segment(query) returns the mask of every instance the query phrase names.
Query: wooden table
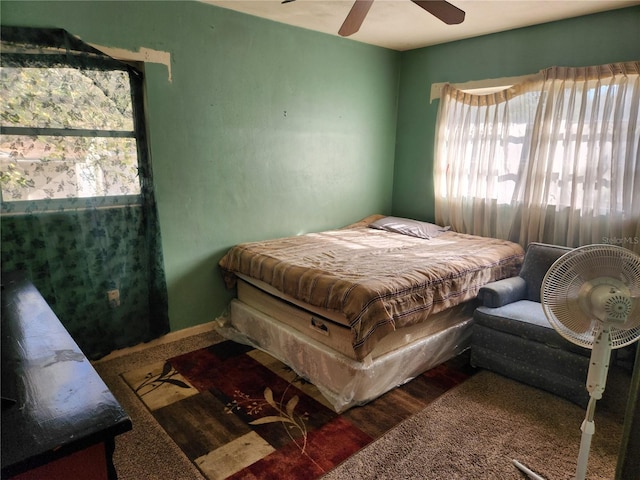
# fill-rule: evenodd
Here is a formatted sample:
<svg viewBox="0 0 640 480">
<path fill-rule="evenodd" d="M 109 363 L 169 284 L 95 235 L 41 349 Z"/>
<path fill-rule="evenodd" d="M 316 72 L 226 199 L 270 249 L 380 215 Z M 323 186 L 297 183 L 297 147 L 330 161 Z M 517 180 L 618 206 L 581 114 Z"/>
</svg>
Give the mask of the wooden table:
<svg viewBox="0 0 640 480">
<path fill-rule="evenodd" d="M 3 274 L 1 298 L 2 376 L 1 457 L 2 478 L 31 479 L 85 478 L 90 479 L 117 479 L 112 460 L 116 436 L 133 428 L 130 419 L 36 288 L 22 274 Z"/>
</svg>

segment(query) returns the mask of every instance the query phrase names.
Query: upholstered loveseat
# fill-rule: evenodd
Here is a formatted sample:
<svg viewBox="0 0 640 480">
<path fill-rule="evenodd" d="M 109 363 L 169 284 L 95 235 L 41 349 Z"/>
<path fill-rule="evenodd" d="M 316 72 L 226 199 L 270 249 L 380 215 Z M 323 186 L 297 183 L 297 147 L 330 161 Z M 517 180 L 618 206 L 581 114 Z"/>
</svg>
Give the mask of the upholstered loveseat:
<svg viewBox="0 0 640 480">
<path fill-rule="evenodd" d="M 584 407 L 588 401 L 588 393 L 585 385 L 589 363 L 590 350 L 576 345 L 563 338 L 548 322 L 540 302 L 540 291 L 543 278 L 552 264 L 571 248 L 532 242 L 527 248 L 522 268 L 518 276 L 491 283 L 481 288 L 478 295 L 481 305 L 475 310 L 471 352 L 471 362 L 474 366 L 487 369 L 558 395 Z"/>
</svg>

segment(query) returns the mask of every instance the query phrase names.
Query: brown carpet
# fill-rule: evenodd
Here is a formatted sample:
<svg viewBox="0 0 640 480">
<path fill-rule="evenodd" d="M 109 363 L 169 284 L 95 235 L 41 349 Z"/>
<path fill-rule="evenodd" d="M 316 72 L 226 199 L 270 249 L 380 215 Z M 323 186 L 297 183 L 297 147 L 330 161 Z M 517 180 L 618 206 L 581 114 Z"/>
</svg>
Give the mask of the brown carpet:
<svg viewBox="0 0 640 480">
<path fill-rule="evenodd" d="M 515 458 L 550 480 L 571 478 L 574 472 L 580 436 L 579 426 L 584 416 L 583 409 L 556 397 L 487 372 L 481 372 L 440 397 L 364 448 L 326 475 L 324 479 L 408 478 L 433 479 L 521 479 L 525 478 L 510 462 Z M 197 479 L 204 477 L 169 436 L 122 378 L 121 374 L 152 363 L 214 344 L 223 340 L 214 333 L 207 333 L 96 364 L 96 368 L 132 418 L 134 429 L 116 439 L 115 463 L 121 480 L 134 479 Z M 596 413 L 596 428 L 589 465 L 588 479 L 613 479 L 622 421 L 622 413 L 626 399 L 624 392 L 609 385 Z"/>
<path fill-rule="evenodd" d="M 569 479 L 574 477 L 581 433 L 580 426 L 585 414 L 581 408 L 555 396 L 486 371 L 482 371 L 434 402 L 421 412 L 413 416 L 325 476 L 325 480 L 352 478 L 363 479 L 521 479 L 526 478 L 511 462 L 515 459 L 543 477 L 552 480 Z M 593 438 L 587 478 L 591 480 L 609 480 L 614 478 L 623 419 L 621 400 L 627 397 L 614 389 L 609 402 L 603 401 L 603 408 L 596 410 L 596 433 Z"/>
</svg>

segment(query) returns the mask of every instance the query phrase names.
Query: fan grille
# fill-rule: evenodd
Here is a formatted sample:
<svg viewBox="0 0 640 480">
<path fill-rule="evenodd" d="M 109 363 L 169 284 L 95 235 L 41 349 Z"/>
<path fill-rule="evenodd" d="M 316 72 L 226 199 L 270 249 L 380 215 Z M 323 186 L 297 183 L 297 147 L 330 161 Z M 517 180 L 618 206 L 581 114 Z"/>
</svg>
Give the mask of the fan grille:
<svg viewBox="0 0 640 480">
<path fill-rule="evenodd" d="M 590 282 L 610 279 L 614 282 L 622 283 L 629 290 L 630 300 L 625 297 L 610 299 L 617 304 L 611 306 L 614 311 L 611 316 L 615 317 L 615 310 L 619 311 L 618 320 L 627 319 L 622 323 L 610 323 L 612 348 L 619 348 L 632 343 L 640 337 L 640 257 L 629 250 L 618 246 L 596 244 L 577 248 L 560 257 L 551 267 L 543 280 L 541 290 L 541 300 L 544 312 L 552 326 L 564 337 L 573 343 L 591 349 L 600 326 L 600 322 L 593 313 L 588 311 L 580 300 L 581 289 Z"/>
</svg>

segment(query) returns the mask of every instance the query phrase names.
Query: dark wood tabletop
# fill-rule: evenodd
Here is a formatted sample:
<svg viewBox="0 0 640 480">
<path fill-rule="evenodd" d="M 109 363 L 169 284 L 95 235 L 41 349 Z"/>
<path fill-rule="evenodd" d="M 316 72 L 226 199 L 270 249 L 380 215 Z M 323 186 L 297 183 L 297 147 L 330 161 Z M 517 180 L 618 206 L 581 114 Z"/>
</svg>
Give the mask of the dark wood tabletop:
<svg viewBox="0 0 640 480">
<path fill-rule="evenodd" d="M 2 275 L 1 303 L 2 371 L 1 460 L 3 478 L 9 477 L 102 442 L 113 444 L 114 437 L 131 429 L 132 425 L 128 416 L 44 299 L 31 282 L 19 273 Z"/>
</svg>

